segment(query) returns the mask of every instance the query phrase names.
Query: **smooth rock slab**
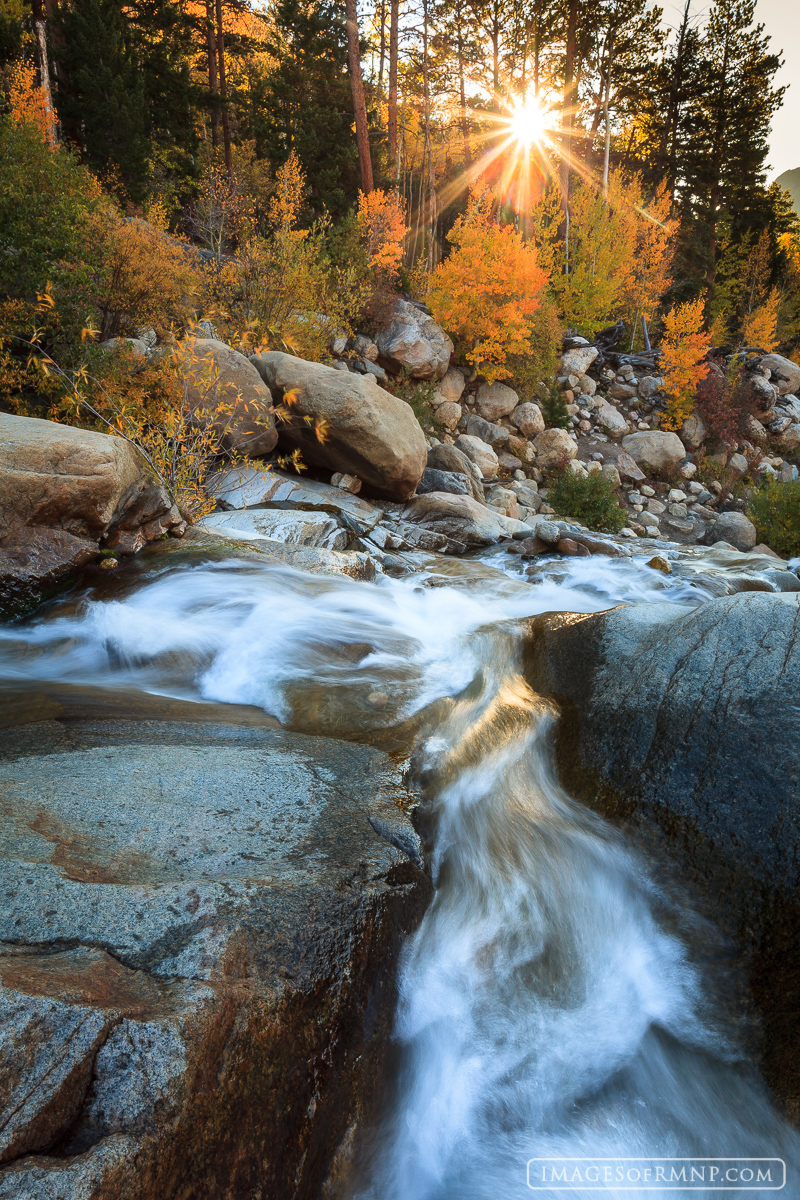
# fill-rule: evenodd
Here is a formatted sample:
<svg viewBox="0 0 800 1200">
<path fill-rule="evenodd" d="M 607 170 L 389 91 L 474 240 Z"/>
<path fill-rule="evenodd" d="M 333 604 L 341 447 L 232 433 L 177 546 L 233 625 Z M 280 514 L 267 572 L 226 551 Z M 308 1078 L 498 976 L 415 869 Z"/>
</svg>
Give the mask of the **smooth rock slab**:
<svg viewBox="0 0 800 1200">
<path fill-rule="evenodd" d="M 410 800 L 398 770 L 386 755 L 368 747 L 265 728 L 218 724 L 70 720 L 3 730 L 0 790 L 2 876 L 0 1002 L 6 1034 L 3 1044 L 4 1149 L 15 1161 L 0 1170 L 0 1198 L 51 1200 L 217 1200 L 219 1196 L 316 1197 L 346 1129 L 371 1102 L 393 1015 L 392 971 L 403 935 L 416 924 L 429 894 L 418 836 L 396 801 Z"/>
<path fill-rule="evenodd" d="M 197 526 L 204 531 L 244 540 L 269 540 L 283 542 L 287 544 L 335 550 L 345 550 L 350 539 L 348 534 L 335 517 L 320 513 L 264 508 L 253 508 L 232 512 L 214 512 L 206 516 Z"/>
</svg>

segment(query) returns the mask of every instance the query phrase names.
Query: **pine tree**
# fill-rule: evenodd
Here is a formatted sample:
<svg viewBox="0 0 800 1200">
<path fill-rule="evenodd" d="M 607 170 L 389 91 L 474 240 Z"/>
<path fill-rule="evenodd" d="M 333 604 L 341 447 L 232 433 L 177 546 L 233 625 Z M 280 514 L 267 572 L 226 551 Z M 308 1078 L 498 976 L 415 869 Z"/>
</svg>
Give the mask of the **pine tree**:
<svg viewBox="0 0 800 1200">
<path fill-rule="evenodd" d="M 244 130 L 256 139 L 258 151 L 277 168 L 286 161 L 292 148 L 297 153 L 307 180 L 312 208 L 318 213 L 324 210 L 341 216 L 356 199 L 359 188 L 358 155 L 353 127 L 353 106 L 349 81 L 347 33 L 342 8 L 332 0 L 278 0 L 274 11 L 275 33 L 267 48 L 273 64 L 261 78 L 253 81 L 252 102 L 244 119 Z"/>
</svg>

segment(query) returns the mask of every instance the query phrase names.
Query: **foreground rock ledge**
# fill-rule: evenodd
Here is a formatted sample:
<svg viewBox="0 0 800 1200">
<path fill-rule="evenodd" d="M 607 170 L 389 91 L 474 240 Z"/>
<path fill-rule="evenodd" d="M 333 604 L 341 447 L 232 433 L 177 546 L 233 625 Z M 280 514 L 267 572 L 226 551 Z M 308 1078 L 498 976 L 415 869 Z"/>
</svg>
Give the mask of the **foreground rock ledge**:
<svg viewBox="0 0 800 1200">
<path fill-rule="evenodd" d="M 552 614 L 532 619 L 526 654 L 525 674 L 536 691 L 556 699 L 562 715 L 556 729 L 556 758 L 561 779 L 572 794 L 610 816 L 636 824 L 645 835 L 656 832 L 656 849 L 666 844 L 696 896 L 748 954 L 752 992 L 763 1019 L 764 1071 L 792 1117 L 800 1118 L 800 832 L 800 597 L 794 593 L 749 592 L 718 599 L 693 610 L 669 604 L 625 607 L 594 615 Z"/>
<path fill-rule="evenodd" d="M 396 802 L 410 799 L 390 758 L 373 748 L 264 728 L 168 721 L 51 721 L 1 731 L 0 791 L 2 866 L 0 1121 L 1 1200 L 216 1200 L 222 1197 L 316 1198 L 348 1131 L 369 1108 L 382 1065 L 394 1003 L 393 970 L 402 939 L 418 922 L 430 894 L 417 836 Z"/>
</svg>

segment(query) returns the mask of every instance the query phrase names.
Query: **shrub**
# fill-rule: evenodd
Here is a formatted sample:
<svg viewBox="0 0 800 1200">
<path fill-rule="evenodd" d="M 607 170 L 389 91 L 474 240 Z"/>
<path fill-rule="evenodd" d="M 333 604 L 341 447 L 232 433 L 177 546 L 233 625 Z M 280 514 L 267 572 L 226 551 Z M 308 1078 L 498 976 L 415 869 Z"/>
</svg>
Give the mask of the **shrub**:
<svg viewBox="0 0 800 1200">
<path fill-rule="evenodd" d="M 665 317 L 662 344 L 664 389 L 669 397 L 666 410 L 661 422 L 664 429 L 677 430 L 694 409 L 698 386 L 708 375 L 708 364 L 702 361 L 710 347 L 710 337 L 703 330 L 704 321 L 702 297 L 695 301 L 676 305 Z"/>
<path fill-rule="evenodd" d="M 749 436 L 750 417 L 756 415 L 756 406 L 749 393 L 748 381 L 742 369 L 742 360 L 733 361 L 726 371 L 716 364 L 712 364 L 707 375 L 697 387 L 696 407 L 703 420 L 719 441 L 729 445 Z"/>
<path fill-rule="evenodd" d="M 571 417 L 567 409 L 563 394 L 558 390 L 557 385 L 553 384 L 538 400 L 542 413 L 547 428 L 553 428 L 572 429 Z"/>
<path fill-rule="evenodd" d="M 598 531 L 617 532 L 624 526 L 627 518 L 617 499 L 612 483 L 599 472 L 585 476 L 566 469 L 559 476 L 554 486 L 549 489 L 547 497 L 548 503 L 559 515 L 573 517 L 587 525 L 590 529 Z"/>
<path fill-rule="evenodd" d="M 767 544 L 777 553 L 786 558 L 800 555 L 800 480 L 781 481 L 768 477 L 753 491 L 747 512 L 756 527 L 759 540 Z"/>
<path fill-rule="evenodd" d="M 494 196 L 485 194 L 472 196 L 467 213 L 457 219 L 447 238 L 456 249 L 437 268 L 431 279 L 427 298 L 435 320 L 460 341 L 468 362 L 479 367 L 490 382 L 510 374 L 507 364 L 508 355 L 528 353 L 533 317 L 540 305 L 547 280 L 546 274 L 538 265 L 536 248 L 512 227 L 500 225 L 493 217 Z"/>
</svg>

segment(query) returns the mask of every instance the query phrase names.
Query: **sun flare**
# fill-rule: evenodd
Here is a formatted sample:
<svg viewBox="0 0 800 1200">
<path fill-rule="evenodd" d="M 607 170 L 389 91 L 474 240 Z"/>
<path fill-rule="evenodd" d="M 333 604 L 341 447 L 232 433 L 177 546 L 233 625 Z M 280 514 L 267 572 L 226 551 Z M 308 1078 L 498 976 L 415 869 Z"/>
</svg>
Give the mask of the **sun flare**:
<svg viewBox="0 0 800 1200">
<path fill-rule="evenodd" d="M 535 99 L 518 103 L 514 108 L 509 118 L 509 128 L 512 135 L 521 147 L 528 148 L 535 144 L 539 144 L 544 138 L 547 126 L 547 115 Z"/>
</svg>

